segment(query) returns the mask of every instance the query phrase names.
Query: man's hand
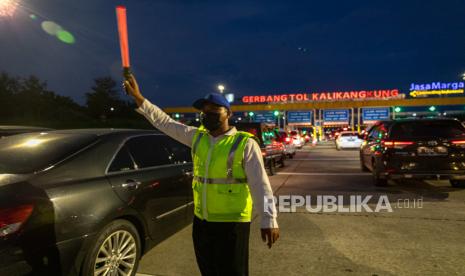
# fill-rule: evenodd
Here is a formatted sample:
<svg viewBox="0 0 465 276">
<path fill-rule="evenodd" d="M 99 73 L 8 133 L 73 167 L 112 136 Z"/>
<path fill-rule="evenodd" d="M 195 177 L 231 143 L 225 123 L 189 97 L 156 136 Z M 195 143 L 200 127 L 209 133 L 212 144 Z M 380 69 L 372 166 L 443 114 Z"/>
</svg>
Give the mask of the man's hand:
<svg viewBox="0 0 465 276">
<path fill-rule="evenodd" d="M 125 89 L 130 96 L 134 97 L 135 100 L 137 104 L 137 106 L 141 106 L 145 98 L 143 97 L 141 93 L 135 77 L 131 74 L 129 77 L 129 79 L 126 79 L 123 84 L 124 89 Z"/>
<path fill-rule="evenodd" d="M 263 242 L 267 242 L 268 247 L 271 248 L 273 243 L 274 243 L 278 240 L 279 236 L 279 228 L 269 228 L 265 229 L 261 229 L 261 235 Z"/>
</svg>

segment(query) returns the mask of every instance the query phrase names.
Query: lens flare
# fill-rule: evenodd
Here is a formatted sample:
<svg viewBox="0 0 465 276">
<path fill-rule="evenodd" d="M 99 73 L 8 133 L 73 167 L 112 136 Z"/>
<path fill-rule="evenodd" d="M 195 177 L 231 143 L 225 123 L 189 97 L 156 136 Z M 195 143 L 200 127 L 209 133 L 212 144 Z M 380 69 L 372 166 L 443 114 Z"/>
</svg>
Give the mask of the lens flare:
<svg viewBox="0 0 465 276">
<path fill-rule="evenodd" d="M 0 0 L 0 18 L 3 17 L 10 17 L 14 16 L 16 10 L 19 4 L 18 2 L 20 1 L 16 0 Z"/>
<path fill-rule="evenodd" d="M 61 41 L 67 44 L 74 44 L 75 40 L 74 36 L 69 32 L 64 30 L 59 30 L 57 34 L 57 38 Z"/>
<path fill-rule="evenodd" d="M 61 26 L 54 22 L 50 21 L 45 21 L 41 23 L 41 26 L 44 31 L 50 35 L 55 36 L 59 33 L 58 32 L 62 31 L 63 29 Z"/>
</svg>

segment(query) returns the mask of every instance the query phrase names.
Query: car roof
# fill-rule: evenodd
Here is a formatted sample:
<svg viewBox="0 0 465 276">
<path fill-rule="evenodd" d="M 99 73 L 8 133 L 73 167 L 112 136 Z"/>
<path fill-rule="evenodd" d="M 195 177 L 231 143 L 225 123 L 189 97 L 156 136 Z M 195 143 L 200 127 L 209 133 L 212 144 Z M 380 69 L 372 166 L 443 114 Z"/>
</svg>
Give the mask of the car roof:
<svg viewBox="0 0 465 276">
<path fill-rule="evenodd" d="M 34 126 L 30 126 L 12 125 L 0 125 L 0 130 L 52 130 L 51 128 L 39 127 Z"/>
<path fill-rule="evenodd" d="M 385 123 L 402 122 L 406 122 L 425 121 L 458 121 L 458 119 L 449 117 L 409 117 L 405 118 L 399 118 L 387 120 L 378 121 L 381 123 Z"/>
<path fill-rule="evenodd" d="M 139 129 L 107 128 L 88 128 L 84 129 L 67 129 L 55 130 L 47 131 L 48 133 L 65 134 L 87 134 L 99 136 L 103 136 L 107 135 L 116 134 L 147 133 L 151 133 L 162 134 L 161 132 L 155 129 Z"/>
</svg>

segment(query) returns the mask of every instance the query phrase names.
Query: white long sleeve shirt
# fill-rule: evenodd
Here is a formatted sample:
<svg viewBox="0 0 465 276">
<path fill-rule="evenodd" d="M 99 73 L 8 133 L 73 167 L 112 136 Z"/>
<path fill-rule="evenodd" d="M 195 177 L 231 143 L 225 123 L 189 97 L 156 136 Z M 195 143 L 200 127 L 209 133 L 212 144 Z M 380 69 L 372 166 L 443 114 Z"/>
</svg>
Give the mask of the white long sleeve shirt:
<svg viewBox="0 0 465 276">
<path fill-rule="evenodd" d="M 252 195 L 254 208 L 258 211 L 261 216 L 261 228 L 279 228 L 276 220 L 277 214 L 273 194 L 267 174 L 264 167 L 261 150 L 257 142 L 253 139 L 248 139 L 244 152 L 244 160 L 245 172 L 248 180 L 248 184 Z M 150 102 L 149 100 L 145 99 L 142 104 L 136 111 L 142 115 L 155 127 L 169 136 L 187 146 L 192 147 L 193 137 L 198 129 L 192 126 L 188 126 L 174 120 L 158 107 Z M 234 127 L 222 135 L 215 137 L 209 135 L 210 142 L 213 144 L 220 140 L 226 135 L 235 135 L 237 131 Z"/>
</svg>

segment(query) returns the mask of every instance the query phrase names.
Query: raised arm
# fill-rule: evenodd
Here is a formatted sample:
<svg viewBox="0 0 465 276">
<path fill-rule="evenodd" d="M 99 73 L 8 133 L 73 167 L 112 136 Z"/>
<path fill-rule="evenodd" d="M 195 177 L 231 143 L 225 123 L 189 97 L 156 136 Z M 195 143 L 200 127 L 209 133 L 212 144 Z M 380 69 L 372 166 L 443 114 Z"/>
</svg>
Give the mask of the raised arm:
<svg viewBox="0 0 465 276">
<path fill-rule="evenodd" d="M 136 111 L 142 115 L 155 127 L 174 139 L 190 147 L 191 147 L 193 137 L 197 129 L 196 127 L 191 127 L 176 121 L 158 107 L 142 96 L 136 80 L 132 74 L 129 79 L 124 82 L 124 86 L 129 95 L 133 97 L 138 107 Z"/>
</svg>

